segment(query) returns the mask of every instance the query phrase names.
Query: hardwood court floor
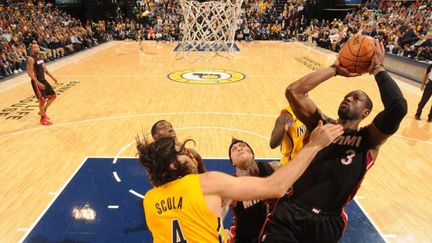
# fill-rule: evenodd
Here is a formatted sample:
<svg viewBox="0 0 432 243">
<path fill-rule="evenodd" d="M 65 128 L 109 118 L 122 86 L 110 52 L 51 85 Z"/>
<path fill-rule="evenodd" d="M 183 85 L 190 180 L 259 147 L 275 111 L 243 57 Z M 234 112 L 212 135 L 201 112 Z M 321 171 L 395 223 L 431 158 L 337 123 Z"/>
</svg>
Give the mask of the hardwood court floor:
<svg viewBox="0 0 432 243">
<path fill-rule="evenodd" d="M 275 158 L 279 156 L 278 150 L 269 150 L 268 141 L 274 121 L 280 110 L 288 104 L 283 95 L 286 86 L 315 68 L 330 65 L 336 56 L 332 53 L 308 47 L 300 43 L 262 42 L 239 44 L 241 51 L 229 60 L 222 58 L 192 63 L 182 60 L 176 60 L 173 51 L 175 43 L 144 43 L 144 55 L 139 55 L 136 42 L 111 42 L 47 66 L 61 83 L 57 88 L 62 92 L 48 113 L 55 125 L 48 127 L 39 126 L 36 105 L 28 78 L 24 75 L 0 84 L 0 125 L 0 177 L 2 181 L 0 212 L 0 242 L 16 242 L 21 238 L 77 169 L 86 156 L 134 156 L 133 142 L 136 135 L 149 130 L 152 124 L 159 119 L 168 119 L 176 127 L 179 139 L 192 138 L 197 142 L 196 149 L 205 157 L 227 157 L 227 148 L 232 136 L 247 140 L 254 149 L 257 157 Z M 414 120 L 413 115 L 421 94 L 417 87 L 401 82 L 400 84 L 409 104 L 409 112 L 400 129 L 383 147 L 374 167 L 369 171 L 356 198 L 374 222 L 388 242 L 422 242 L 431 241 L 432 197 L 432 167 L 430 152 L 432 148 L 432 124 Z M 371 76 L 366 75 L 350 79 L 336 76 L 309 94 L 326 114 L 336 118 L 338 105 L 345 94 L 354 89 L 362 89 L 370 95 L 375 104 L 373 113 L 361 124 L 366 125 L 383 108 L 375 82 Z M 243 81 L 226 84 L 200 85 L 175 82 L 167 78 L 168 74 L 178 70 L 209 68 L 239 71 L 247 76 Z"/>
</svg>

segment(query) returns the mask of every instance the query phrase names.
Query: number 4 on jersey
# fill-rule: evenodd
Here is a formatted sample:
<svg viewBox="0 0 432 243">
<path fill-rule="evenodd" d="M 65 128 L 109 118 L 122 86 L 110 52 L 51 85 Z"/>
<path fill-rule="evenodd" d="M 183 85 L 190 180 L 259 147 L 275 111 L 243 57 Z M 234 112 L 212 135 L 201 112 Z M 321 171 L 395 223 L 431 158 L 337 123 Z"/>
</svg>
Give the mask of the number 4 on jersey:
<svg viewBox="0 0 432 243">
<path fill-rule="evenodd" d="M 172 221 L 172 243 L 187 243 L 187 241 L 184 237 L 179 223 L 178 219 L 176 219 Z"/>
</svg>

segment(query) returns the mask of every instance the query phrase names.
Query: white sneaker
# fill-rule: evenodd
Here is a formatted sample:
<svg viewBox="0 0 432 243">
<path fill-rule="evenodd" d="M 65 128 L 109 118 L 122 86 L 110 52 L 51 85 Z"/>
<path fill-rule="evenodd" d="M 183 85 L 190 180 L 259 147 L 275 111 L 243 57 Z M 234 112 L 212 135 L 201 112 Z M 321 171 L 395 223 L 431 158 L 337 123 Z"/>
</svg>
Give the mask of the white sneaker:
<svg viewBox="0 0 432 243">
<path fill-rule="evenodd" d="M 19 72 L 16 70 L 14 70 L 13 73 L 16 74 Z"/>
</svg>

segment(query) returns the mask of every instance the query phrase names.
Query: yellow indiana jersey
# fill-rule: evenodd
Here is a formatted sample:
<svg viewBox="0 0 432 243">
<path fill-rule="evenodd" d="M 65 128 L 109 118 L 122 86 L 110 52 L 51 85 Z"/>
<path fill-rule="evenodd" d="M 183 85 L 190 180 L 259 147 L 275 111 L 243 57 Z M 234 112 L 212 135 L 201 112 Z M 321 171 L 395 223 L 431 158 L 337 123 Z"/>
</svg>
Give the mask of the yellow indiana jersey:
<svg viewBox="0 0 432 243">
<path fill-rule="evenodd" d="M 223 225 L 220 218 L 214 215 L 210 210 L 205 200 L 201 189 L 200 178 L 198 174 L 192 174 L 166 184 L 162 186 L 151 189 L 146 194 L 143 202 L 146 221 L 154 239 L 154 243 L 179 243 L 226 242 Z"/>
<path fill-rule="evenodd" d="M 281 164 L 284 165 L 293 159 L 302 148 L 303 146 L 303 140 L 306 130 L 306 126 L 299 120 L 297 118 L 292 110 L 293 109 L 289 106 L 280 112 L 282 113 L 288 112 L 293 118 L 295 122 L 294 126 L 290 127 L 288 131 L 285 133 L 282 141 L 281 150 L 282 155 Z"/>
</svg>

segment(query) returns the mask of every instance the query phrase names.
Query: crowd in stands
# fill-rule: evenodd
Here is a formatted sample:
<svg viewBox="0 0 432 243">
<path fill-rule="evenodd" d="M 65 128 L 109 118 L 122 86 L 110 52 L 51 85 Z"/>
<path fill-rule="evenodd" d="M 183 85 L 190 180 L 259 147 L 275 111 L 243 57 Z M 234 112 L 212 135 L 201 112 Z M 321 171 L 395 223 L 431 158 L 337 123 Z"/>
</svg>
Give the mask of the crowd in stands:
<svg viewBox="0 0 432 243">
<path fill-rule="evenodd" d="M 332 21 L 315 19 L 307 20 L 303 14 L 304 9 L 309 9 L 315 5 L 313 1 L 291 0 L 285 4 L 283 12 L 278 15 L 273 11 L 271 2 L 267 1 L 261 2 L 246 2 L 243 12 L 243 17 L 239 24 L 240 28 L 237 33 L 238 40 L 284 40 L 295 39 L 301 41 L 309 41 L 321 47 L 337 51 L 341 48 L 352 35 L 359 34 L 368 35 L 383 40 L 387 52 L 421 61 L 432 61 L 431 47 L 432 43 L 432 1 L 425 0 L 421 1 L 394 1 L 374 0 L 364 3 L 361 7 L 350 13 L 342 20 L 336 18 Z"/>
<path fill-rule="evenodd" d="M 273 4 L 279 0 L 244 0 L 242 7 L 242 17 L 237 21 L 238 29 L 236 33 L 237 40 L 278 40 L 293 36 L 294 30 L 297 26 L 304 28 L 306 25 L 306 19 L 300 16 L 300 14 L 308 3 L 315 3 L 315 0 L 289 0 L 285 3 L 283 11 L 277 11 Z M 136 19 L 127 19 L 119 18 L 109 24 L 113 32 L 114 39 L 122 40 L 134 37 L 140 29 L 144 39 L 151 40 L 164 40 L 168 41 L 181 39 L 181 30 L 183 25 L 180 5 L 178 0 L 138 0 L 134 12 Z"/>
<path fill-rule="evenodd" d="M 360 8 L 353 12 L 348 14 L 343 20 L 335 19 L 332 21 L 324 21 L 312 20 L 305 34 L 315 43 L 319 46 L 336 51 L 338 51 L 349 38 L 351 36 L 358 33 L 381 39 L 384 43 L 386 52 L 396 55 L 410 58 L 421 61 L 432 61 L 432 55 L 431 51 L 432 41 L 432 1 L 403 2 L 399 1 L 372 1 L 365 4 Z"/>
<path fill-rule="evenodd" d="M 432 1 L 405 2 L 383 1 L 373 1 L 365 4 L 359 9 L 347 15 L 344 20 L 323 21 L 313 20 L 307 30 L 307 35 L 319 46 L 333 50 L 338 51 L 345 42 L 353 35 L 359 33 L 381 39 L 384 43 L 386 51 L 395 55 L 403 56 L 422 61 L 432 61 L 432 55 L 431 51 L 432 41 Z"/>
<path fill-rule="evenodd" d="M 388 53 L 424 61 L 431 61 L 432 31 L 432 1 L 426 0 L 409 1 L 391 0 L 371 0 L 347 15 L 343 20 L 335 19 L 333 21 L 312 19 L 306 19 L 303 14 L 305 10 L 313 8 L 317 4 L 317 0 L 288 0 L 285 4 L 282 11 L 278 11 L 274 6 L 280 0 L 245 0 L 242 6 L 242 16 L 238 21 L 238 29 L 236 33 L 236 39 L 249 41 L 256 40 L 287 40 L 294 39 L 302 41 L 310 41 L 322 47 L 337 51 L 353 34 L 360 34 L 369 35 L 383 40 Z M 182 17 L 178 1 L 170 0 L 138 0 L 135 12 L 137 16 L 136 20 L 123 21 L 115 24 L 115 39 L 123 39 L 133 37 L 138 29 L 142 31 L 144 39 L 155 40 L 177 40 L 181 39 Z"/>
<path fill-rule="evenodd" d="M 349 14 L 342 20 L 336 18 L 332 21 L 315 19 L 309 20 L 304 17 L 304 11 L 313 7 L 317 4 L 317 0 L 288 0 L 280 11 L 275 6 L 281 0 L 244 0 L 242 7 L 242 14 L 237 23 L 236 39 L 240 41 L 265 40 L 289 40 L 293 39 L 310 42 L 327 49 L 338 51 L 351 36 L 359 33 L 382 39 L 388 53 L 415 59 L 421 61 L 432 61 L 432 1 L 426 0 L 409 1 L 387 0 L 370 0 Z M 65 12 L 58 9 L 50 3 L 44 3 L 40 0 L 1 0 L 0 8 L 0 79 L 24 71 L 26 67 L 27 56 L 31 55 L 29 45 L 33 40 L 39 44 L 46 61 L 51 61 L 76 52 L 96 45 L 107 40 L 111 36 L 116 40 L 135 39 L 139 32 L 143 40 L 163 40 L 167 41 L 180 40 L 183 23 L 180 6 L 178 0 L 138 0 L 134 10 L 135 18 L 124 18 L 119 8 L 116 14 L 116 18 L 106 23 L 103 21 L 82 23 Z"/>
<path fill-rule="evenodd" d="M 107 33 L 104 21 L 96 22 L 89 22 L 85 25 L 65 12 L 61 11 L 49 3 L 45 3 L 41 1 L 23 0 L 5 0 L 0 5 L 0 79 L 25 71 L 26 69 L 27 56 L 31 55 L 30 43 L 34 42 L 38 43 L 46 61 L 51 61 L 76 52 L 85 49 L 89 48 L 107 40 Z"/>
<path fill-rule="evenodd" d="M 288 39 L 294 36 L 297 31 L 306 27 L 307 22 L 304 16 L 301 15 L 306 5 L 311 4 L 313 1 L 297 0 L 289 0 L 285 3 L 282 11 L 278 11 L 274 6 L 274 3 L 270 0 L 256 1 L 246 0 L 242 7 L 242 17 L 238 22 L 237 39 L 250 41 L 255 40 L 275 40 Z"/>
<path fill-rule="evenodd" d="M 124 18 L 118 13 L 116 20 L 109 22 L 108 28 L 113 34 L 113 38 L 119 40 L 130 39 L 134 39 L 139 30 L 144 40 L 162 40 L 169 41 L 181 39 L 182 17 L 178 0 L 143 0 L 141 1 L 137 1 L 137 5 L 134 10 L 135 18 L 132 19 Z"/>
</svg>

